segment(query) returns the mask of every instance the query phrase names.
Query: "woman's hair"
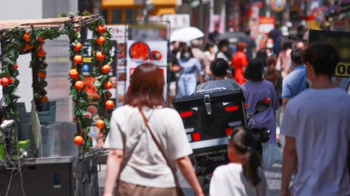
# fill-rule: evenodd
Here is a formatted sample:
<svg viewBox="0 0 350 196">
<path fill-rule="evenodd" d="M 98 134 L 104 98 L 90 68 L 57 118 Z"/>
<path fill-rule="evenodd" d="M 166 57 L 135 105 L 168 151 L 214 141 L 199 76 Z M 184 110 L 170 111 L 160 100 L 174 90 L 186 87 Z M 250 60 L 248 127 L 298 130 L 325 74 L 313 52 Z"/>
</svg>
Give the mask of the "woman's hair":
<svg viewBox="0 0 350 196">
<path fill-rule="evenodd" d="M 237 45 L 237 50 L 239 51 L 243 51 L 246 47 L 247 49 L 247 44 L 243 42 L 238 42 Z"/>
<path fill-rule="evenodd" d="M 125 98 L 124 105 L 129 105 L 135 107 L 147 106 L 148 107 L 153 108 L 157 106 L 165 106 L 165 102 L 163 92 L 165 82 L 163 74 L 161 69 L 156 65 L 148 63 L 145 63 L 138 66 L 134 71 L 131 78 L 130 85 L 127 91 Z"/>
<path fill-rule="evenodd" d="M 262 81 L 263 79 L 264 65 L 262 61 L 257 59 L 254 59 L 250 61 L 247 68 L 246 69 L 244 73 L 244 77 L 248 80 L 253 81 Z"/>
<path fill-rule="evenodd" d="M 182 50 L 180 57 L 180 58 L 184 58 L 184 54 L 187 53 L 191 54 L 190 55 L 190 58 L 193 58 L 194 56 L 190 47 L 185 47 L 184 50 Z"/>
<path fill-rule="evenodd" d="M 266 61 L 266 65 L 269 66 L 272 64 L 276 65 L 277 64 L 277 60 L 276 57 L 267 57 Z"/>
<path fill-rule="evenodd" d="M 207 44 L 206 42 L 205 51 L 209 51 L 210 48 L 214 47 L 214 44 L 210 42 L 208 42 Z"/>
<path fill-rule="evenodd" d="M 231 135 L 229 139 L 229 145 L 234 149 L 236 153 L 242 156 L 246 156 L 248 152 L 248 158 L 243 165 L 243 167 L 244 175 L 253 186 L 257 186 L 261 181 L 261 178 L 258 173 L 258 169 L 261 165 L 261 158 L 258 153 L 255 149 L 257 144 L 257 142 L 252 134 L 247 131 L 244 127 L 236 127 Z"/>
</svg>

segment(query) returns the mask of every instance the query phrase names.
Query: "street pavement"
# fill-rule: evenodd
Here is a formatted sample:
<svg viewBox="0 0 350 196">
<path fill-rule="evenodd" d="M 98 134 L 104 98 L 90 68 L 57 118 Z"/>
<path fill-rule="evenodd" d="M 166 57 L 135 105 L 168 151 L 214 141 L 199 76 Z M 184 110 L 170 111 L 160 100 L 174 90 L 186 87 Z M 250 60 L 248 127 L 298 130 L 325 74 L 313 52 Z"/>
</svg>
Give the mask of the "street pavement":
<svg viewBox="0 0 350 196">
<path fill-rule="evenodd" d="M 266 169 L 264 169 L 264 171 L 267 181 L 269 188 L 269 195 L 272 196 L 278 196 L 280 192 L 281 182 L 281 164 L 274 164 L 272 168 Z M 100 191 L 100 196 L 104 195 L 103 194 L 104 183 L 105 179 L 106 171 L 106 167 L 105 165 L 101 165 L 101 170 L 98 174 Z M 194 194 L 192 190 L 188 184 L 184 179 L 183 177 L 180 177 L 180 184 L 186 196 L 194 196 Z"/>
</svg>

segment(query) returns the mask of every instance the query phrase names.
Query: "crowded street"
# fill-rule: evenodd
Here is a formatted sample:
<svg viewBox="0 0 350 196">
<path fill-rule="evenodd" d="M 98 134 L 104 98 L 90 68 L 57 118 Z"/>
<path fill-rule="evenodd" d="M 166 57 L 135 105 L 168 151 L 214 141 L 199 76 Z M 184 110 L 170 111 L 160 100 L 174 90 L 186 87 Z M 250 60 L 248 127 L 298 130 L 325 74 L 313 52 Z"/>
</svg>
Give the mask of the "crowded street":
<svg viewBox="0 0 350 196">
<path fill-rule="evenodd" d="M 232 196 L 350 196 L 350 1 L 346 0 L 152 0 L 10 0 L 0 0 L 0 118 L 0 196 Z"/>
</svg>

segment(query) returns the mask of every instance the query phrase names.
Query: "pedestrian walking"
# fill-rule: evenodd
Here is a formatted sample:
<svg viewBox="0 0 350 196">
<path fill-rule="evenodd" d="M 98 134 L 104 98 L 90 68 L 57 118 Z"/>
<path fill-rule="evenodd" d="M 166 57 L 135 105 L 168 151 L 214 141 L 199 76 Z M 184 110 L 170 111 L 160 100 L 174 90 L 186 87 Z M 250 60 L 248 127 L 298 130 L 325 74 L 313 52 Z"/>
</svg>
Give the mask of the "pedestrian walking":
<svg viewBox="0 0 350 196">
<path fill-rule="evenodd" d="M 244 87 L 240 86 L 233 78 L 229 64 L 224 59 L 221 58 L 215 59 L 211 65 L 211 71 L 213 75 L 213 80 L 211 81 L 206 82 L 197 86 L 196 91 L 203 90 L 213 89 L 218 88 L 226 88 L 226 90 L 237 90 L 241 89 L 245 94 L 245 90 Z"/>
<path fill-rule="evenodd" d="M 117 181 L 117 196 L 138 196 L 142 195 L 157 196 L 177 196 L 180 189 L 177 178 L 175 165 L 178 167 L 184 177 L 193 189 L 196 195 L 204 195 L 196 176 L 194 172 L 193 166 L 188 156 L 193 152 L 189 144 L 181 117 L 175 110 L 169 108 L 165 108 L 165 102 L 163 94 L 164 85 L 165 81 L 161 70 L 158 66 L 151 64 L 141 64 L 134 71 L 130 86 L 126 94 L 124 106 L 118 108 L 113 112 L 110 124 L 110 131 L 106 139 L 105 147 L 110 149 L 107 161 L 106 183 L 105 184 L 104 196 L 112 196 L 113 190 Z"/>
<path fill-rule="evenodd" d="M 182 69 L 182 72 L 179 78 L 178 85 L 178 93 L 177 97 L 180 98 L 184 96 L 188 96 L 194 93 L 197 85 L 196 75 L 196 71 L 198 73 L 200 82 L 198 83 L 203 83 L 204 79 L 204 72 L 200 63 L 193 55 L 191 50 L 192 49 L 188 47 L 183 50 L 183 51 L 180 58 L 179 63 Z"/>
<path fill-rule="evenodd" d="M 241 85 L 243 85 L 245 83 L 244 72 L 246 68 L 248 65 L 248 58 L 245 52 L 246 48 L 247 48 L 247 44 L 242 42 L 238 42 L 237 45 L 237 51 L 235 55 L 233 56 L 231 61 L 232 63 L 232 65 L 231 65 L 234 70 L 234 79 Z"/>
<path fill-rule="evenodd" d="M 306 66 L 306 77 L 310 87 L 289 101 L 285 110 L 281 129 L 281 133 L 286 136 L 286 144 L 284 149 L 282 169 L 282 179 L 281 196 L 297 195 L 300 196 L 323 195 L 334 195 L 341 196 L 350 195 L 350 183 L 349 166 L 346 161 L 349 160 L 350 128 L 350 96 L 343 90 L 334 85 L 331 78 L 339 61 L 339 57 L 336 49 L 331 44 L 317 43 L 313 43 L 305 49 L 302 60 Z M 293 187 L 289 191 L 289 184 L 294 174 Z"/>
<path fill-rule="evenodd" d="M 256 141 L 252 135 L 243 127 L 238 127 L 233 130 L 233 134 L 229 137 L 228 154 L 230 160 L 229 164 L 217 167 L 214 172 L 210 184 L 210 196 L 227 196 L 231 195 L 248 196 L 268 196 L 268 187 L 264 173 L 260 166 L 261 166 L 261 157 L 259 157 L 258 153 L 255 149 Z"/>
<path fill-rule="evenodd" d="M 263 168 L 268 168 L 272 166 L 275 162 L 282 161 L 282 155 L 276 141 L 276 122 L 275 113 L 279 106 L 277 96 L 274 85 L 269 81 L 263 79 L 264 69 L 263 63 L 259 60 L 251 60 L 244 74 L 245 78 L 248 80 L 243 86 L 246 90 L 246 102 L 248 105 L 247 112 L 249 116 L 255 113 L 257 103 L 262 100 L 269 98 L 270 100 L 271 106 L 266 110 L 253 116 L 250 120 L 249 123 L 250 126 L 254 126 L 260 128 L 266 128 L 270 130 L 270 138 L 268 142 L 262 144 L 263 146 L 263 163 L 262 161 Z"/>
</svg>

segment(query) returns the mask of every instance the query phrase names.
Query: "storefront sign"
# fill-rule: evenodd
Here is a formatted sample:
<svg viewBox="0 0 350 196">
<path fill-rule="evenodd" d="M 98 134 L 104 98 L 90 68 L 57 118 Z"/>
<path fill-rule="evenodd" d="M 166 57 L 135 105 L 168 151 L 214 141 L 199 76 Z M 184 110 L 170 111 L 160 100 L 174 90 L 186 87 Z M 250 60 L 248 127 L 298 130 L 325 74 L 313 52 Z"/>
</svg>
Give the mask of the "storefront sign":
<svg viewBox="0 0 350 196">
<path fill-rule="evenodd" d="M 133 71 L 134 71 L 137 66 L 145 62 L 152 63 L 159 66 L 162 70 L 163 68 L 164 81 L 168 81 L 166 79 L 167 51 L 167 41 L 142 41 L 128 40 L 127 45 L 127 61 L 126 84 L 126 89 L 127 89 L 129 85 L 132 78 Z M 165 94 L 166 92 L 166 85 L 165 83 L 164 92 Z"/>
<path fill-rule="evenodd" d="M 320 41 L 333 44 L 337 49 L 339 53 L 340 61 L 337 66 L 335 70 L 334 76 L 337 77 L 341 77 L 350 78 L 350 33 L 348 32 L 330 31 L 326 31 L 310 30 L 309 35 L 309 43 L 317 42 Z"/>
<path fill-rule="evenodd" d="M 189 14 L 175 14 L 169 15 L 171 14 L 166 14 L 162 16 L 162 21 L 165 22 L 169 22 L 170 24 L 171 32 L 172 32 L 178 29 L 185 27 L 189 27 L 190 25 L 190 18 Z"/>
<path fill-rule="evenodd" d="M 259 33 L 263 34 L 267 34 L 268 33 L 272 30 L 274 29 L 275 25 L 275 18 L 273 17 L 260 17 L 259 22 Z"/>
<path fill-rule="evenodd" d="M 280 12 L 284 10 L 286 6 L 286 0 L 271 0 L 270 5 L 272 10 L 276 12 Z"/>
</svg>

